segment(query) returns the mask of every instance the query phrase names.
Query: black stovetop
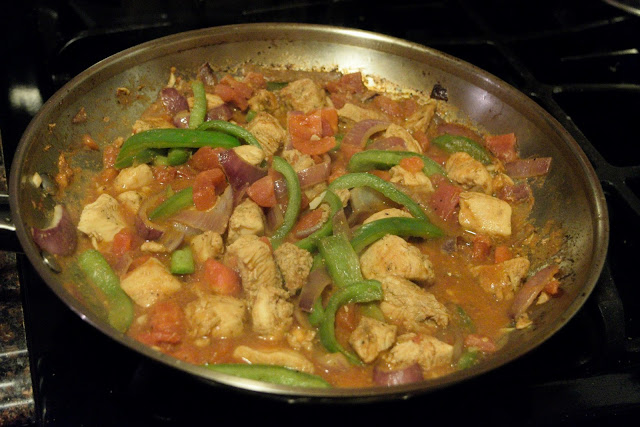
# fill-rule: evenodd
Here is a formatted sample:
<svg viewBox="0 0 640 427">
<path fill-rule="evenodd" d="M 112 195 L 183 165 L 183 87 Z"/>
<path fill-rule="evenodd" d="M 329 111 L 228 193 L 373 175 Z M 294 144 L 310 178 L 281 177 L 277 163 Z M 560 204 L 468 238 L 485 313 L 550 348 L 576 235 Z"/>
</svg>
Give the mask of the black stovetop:
<svg viewBox="0 0 640 427">
<path fill-rule="evenodd" d="M 246 22 L 304 22 L 359 28 L 411 40 L 464 59 L 500 77 L 535 100 L 567 128 L 587 154 L 605 190 L 611 222 L 611 241 L 606 266 L 595 290 L 582 309 L 559 333 L 535 350 L 516 361 L 479 378 L 443 390 L 406 400 L 357 405 L 292 404 L 270 398 L 211 387 L 142 357 L 103 336 L 65 307 L 39 279 L 24 257 L 17 255 L 33 388 L 31 414 L 26 423 L 69 426 L 191 425 L 257 417 L 282 424 L 344 424 L 340 420 L 379 424 L 384 420 L 410 420 L 501 425 L 600 425 L 608 421 L 622 425 L 640 415 L 640 292 L 634 267 L 640 241 L 640 157 L 632 153 L 640 101 L 640 16 L 602 1 L 589 0 L 518 2 L 498 0 L 398 1 L 380 4 L 348 0 L 288 1 L 208 1 L 26 0 L 2 12 L 0 27 L 7 32 L 2 48 L 0 126 L 7 166 L 22 132 L 41 104 L 73 76 L 107 55 L 150 39 L 191 29 Z"/>
</svg>

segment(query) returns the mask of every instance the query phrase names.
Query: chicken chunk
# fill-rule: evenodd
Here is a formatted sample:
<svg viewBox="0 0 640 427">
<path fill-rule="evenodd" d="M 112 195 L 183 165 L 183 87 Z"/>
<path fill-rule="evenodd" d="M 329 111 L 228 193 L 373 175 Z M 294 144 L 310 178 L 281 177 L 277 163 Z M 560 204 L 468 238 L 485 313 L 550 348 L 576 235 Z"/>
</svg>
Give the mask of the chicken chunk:
<svg viewBox="0 0 640 427">
<path fill-rule="evenodd" d="M 395 367 L 405 367 L 418 362 L 424 372 L 438 366 L 443 366 L 451 363 L 453 354 L 453 346 L 441 341 L 434 337 L 428 335 L 411 333 L 407 333 L 398 337 L 397 343 L 384 357 L 389 364 Z"/>
<path fill-rule="evenodd" d="M 510 205 L 506 202 L 497 198 L 481 193 L 473 192 L 461 192 L 459 204 L 460 204 L 459 221 L 460 225 L 473 232 L 492 236 L 507 237 L 511 235 L 511 223 L 512 209 Z"/>
<path fill-rule="evenodd" d="M 357 123 L 358 122 L 364 120 L 370 119 L 379 120 L 387 120 L 387 117 L 382 113 L 376 110 L 371 110 L 360 107 L 350 103 L 346 103 L 344 106 L 337 111 L 339 117 L 343 119 L 347 119 Z"/>
<path fill-rule="evenodd" d="M 396 124 L 390 124 L 384 133 L 383 137 L 387 138 L 390 137 L 398 137 L 404 140 L 408 151 L 419 153 L 422 153 L 422 149 L 420 144 L 415 139 L 408 130 L 403 127 Z"/>
<path fill-rule="evenodd" d="M 108 194 L 101 194 L 94 202 L 85 206 L 81 214 L 77 229 L 91 237 L 94 242 L 111 242 L 117 233 L 127 226 L 119 210 L 120 206 L 117 200 Z"/>
<path fill-rule="evenodd" d="M 120 286 L 129 297 L 137 304 L 144 307 L 148 307 L 160 300 L 180 290 L 181 286 L 181 282 L 174 276 L 169 271 L 158 259 L 151 257 L 147 261 L 125 276 L 121 281 Z"/>
<path fill-rule="evenodd" d="M 203 263 L 210 258 L 220 258 L 224 252 L 224 246 L 222 237 L 220 234 L 213 231 L 205 231 L 205 232 L 192 238 L 190 245 L 196 262 Z"/>
<path fill-rule="evenodd" d="M 311 156 L 303 153 L 296 149 L 287 149 L 282 151 L 282 156 L 292 167 L 296 172 L 306 169 L 315 165 L 315 162 Z"/>
<path fill-rule="evenodd" d="M 391 347 L 395 342 L 397 330 L 397 326 L 388 324 L 368 317 L 362 317 L 357 327 L 350 335 L 349 342 L 356 352 L 365 363 L 369 363 L 375 360 L 381 352 Z"/>
<path fill-rule="evenodd" d="M 307 113 L 315 109 L 321 108 L 326 105 L 326 96 L 323 88 L 318 85 L 312 80 L 308 78 L 304 78 L 290 83 L 278 92 L 280 96 L 293 110 L 301 111 Z"/>
<path fill-rule="evenodd" d="M 399 184 L 409 188 L 413 191 L 423 193 L 430 193 L 434 191 L 434 188 L 428 176 L 421 171 L 415 172 L 410 172 L 398 164 L 390 169 L 390 182 Z"/>
<path fill-rule="evenodd" d="M 277 99 L 274 93 L 266 89 L 258 89 L 254 94 L 248 101 L 249 107 L 252 111 L 259 112 L 267 111 L 265 112 L 274 111 L 277 107 Z"/>
<path fill-rule="evenodd" d="M 220 96 L 210 93 L 206 93 L 207 110 L 213 109 L 226 103 Z M 186 99 L 190 110 L 193 109 L 195 97 L 189 95 Z"/>
<path fill-rule="evenodd" d="M 411 132 L 419 131 L 426 133 L 428 127 L 436 111 L 437 103 L 432 101 L 419 107 L 418 110 L 406 119 L 406 128 Z"/>
<path fill-rule="evenodd" d="M 140 165 L 122 169 L 114 180 L 114 188 L 120 191 L 137 190 L 154 182 L 153 170 L 146 164 L 140 164 Z"/>
<path fill-rule="evenodd" d="M 291 243 L 285 242 L 278 247 L 274 252 L 274 257 L 283 277 L 285 286 L 291 295 L 295 294 L 306 282 L 312 267 L 313 261 L 313 257 L 309 251 L 302 249 Z"/>
<path fill-rule="evenodd" d="M 235 208 L 229 219 L 228 226 L 228 232 L 227 239 L 228 243 L 232 243 L 243 235 L 251 235 L 260 236 L 264 235 L 265 229 L 265 216 L 262 208 L 249 198 L 247 198 Z"/>
<path fill-rule="evenodd" d="M 244 301 L 234 297 L 223 295 L 214 295 L 204 294 L 198 299 L 189 303 L 185 308 L 185 314 L 188 326 L 188 335 L 193 338 L 228 338 L 238 336 L 243 334 L 246 308 Z"/>
<path fill-rule="evenodd" d="M 243 345 L 238 347 L 234 350 L 233 355 L 236 359 L 240 359 L 251 364 L 261 364 L 282 366 L 302 372 L 305 372 L 310 374 L 314 373 L 314 364 L 304 356 L 296 351 L 287 349 L 273 350 L 257 350 Z"/>
<path fill-rule="evenodd" d="M 268 287 L 282 289 L 282 279 L 273 256 L 269 245 L 254 235 L 245 235 L 240 237 L 233 243 L 227 247 L 226 257 L 235 257 L 240 273 L 243 288 L 249 298 L 250 304 L 255 298 L 259 288 Z"/>
<path fill-rule="evenodd" d="M 144 119 L 140 119 L 136 120 L 132 128 L 134 134 L 153 129 L 168 128 L 175 128 L 172 122 L 168 120 L 164 117 L 145 117 Z"/>
<path fill-rule="evenodd" d="M 288 331 L 285 336 L 287 342 L 293 349 L 298 350 L 303 349 L 307 351 L 311 351 L 313 347 L 313 341 L 316 335 L 316 331 L 311 329 L 304 328 L 299 326 L 295 326 Z"/>
<path fill-rule="evenodd" d="M 265 112 L 259 112 L 249 123 L 247 126 L 247 130 L 251 132 L 261 144 L 262 148 L 267 156 L 272 156 L 280 149 L 286 140 L 287 136 L 287 132 L 282 127 L 276 118 Z"/>
<path fill-rule="evenodd" d="M 292 303 L 287 300 L 287 292 L 280 288 L 270 287 L 259 287 L 250 308 L 253 331 L 264 337 L 277 339 L 282 338 L 289 329 L 293 323 L 293 315 L 294 307 Z"/>
<path fill-rule="evenodd" d="M 445 306 L 438 301 L 435 296 L 410 281 L 400 277 L 390 276 L 387 276 L 377 279 L 381 281 L 383 292 L 383 299 L 380 304 L 381 309 L 386 318 L 397 324 L 400 324 L 410 330 L 418 330 L 425 324 L 429 325 L 446 326 L 449 322 L 449 315 Z"/>
<path fill-rule="evenodd" d="M 435 274 L 431 263 L 427 256 L 418 249 L 399 236 L 388 234 L 368 247 L 360 257 L 360 262 L 363 276 L 368 279 L 376 278 L 388 275 L 398 276 L 406 279 L 424 282 L 432 282 L 435 278 Z"/>
<path fill-rule="evenodd" d="M 511 299 L 519 287 L 521 282 L 529 271 L 530 263 L 528 259 L 524 257 L 516 257 L 497 264 L 475 266 L 471 268 L 472 274 L 478 279 L 481 286 L 485 291 L 494 295 L 496 300 Z"/>
<path fill-rule="evenodd" d="M 242 145 L 233 148 L 234 152 L 241 158 L 246 162 L 252 165 L 256 166 L 260 165 L 265 158 L 265 153 L 261 148 L 251 145 Z"/>
<path fill-rule="evenodd" d="M 468 190 L 481 191 L 487 194 L 491 194 L 493 190 L 492 177 L 486 167 L 480 162 L 476 160 L 468 154 L 464 152 L 458 152 L 453 154 L 447 159 L 445 167 L 448 177 L 459 184 L 464 188 Z"/>
<path fill-rule="evenodd" d="M 412 218 L 412 215 L 408 212 L 400 209 L 394 208 L 389 208 L 380 211 L 370 216 L 363 221 L 363 225 L 380 219 L 397 217 Z"/>
<path fill-rule="evenodd" d="M 126 191 L 121 193 L 117 196 L 117 200 L 128 210 L 133 213 L 137 213 L 141 205 L 143 200 L 143 196 L 139 192 L 131 190 L 132 191 Z"/>
</svg>

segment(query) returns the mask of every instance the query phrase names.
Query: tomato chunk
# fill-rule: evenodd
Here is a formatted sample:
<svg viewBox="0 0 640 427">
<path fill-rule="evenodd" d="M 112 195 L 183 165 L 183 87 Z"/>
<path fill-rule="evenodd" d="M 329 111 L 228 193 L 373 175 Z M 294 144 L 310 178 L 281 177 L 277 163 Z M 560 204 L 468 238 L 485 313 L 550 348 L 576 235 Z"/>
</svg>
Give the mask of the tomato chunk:
<svg viewBox="0 0 640 427">
<path fill-rule="evenodd" d="M 211 290 L 219 294 L 234 296 L 238 295 L 242 290 L 240 277 L 235 271 L 222 263 L 212 258 L 210 258 L 205 261 L 204 268 L 204 274 L 205 280 Z"/>
<path fill-rule="evenodd" d="M 203 211 L 209 209 L 214 206 L 217 198 L 217 193 L 220 193 L 226 182 L 224 172 L 220 169 L 216 168 L 201 172 L 196 177 L 193 186 L 193 199 L 196 209 Z"/>
<path fill-rule="evenodd" d="M 273 177 L 269 175 L 266 175 L 253 183 L 247 190 L 247 195 L 257 204 L 262 207 L 272 207 L 276 205 L 277 201 L 275 194 L 275 187 Z"/>
</svg>

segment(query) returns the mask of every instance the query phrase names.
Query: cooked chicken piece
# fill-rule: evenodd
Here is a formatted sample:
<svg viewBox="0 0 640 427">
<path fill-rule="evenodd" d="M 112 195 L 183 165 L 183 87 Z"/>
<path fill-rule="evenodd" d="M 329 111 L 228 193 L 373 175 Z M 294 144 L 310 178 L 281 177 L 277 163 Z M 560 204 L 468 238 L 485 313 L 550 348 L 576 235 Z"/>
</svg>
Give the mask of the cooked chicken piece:
<svg viewBox="0 0 640 427">
<path fill-rule="evenodd" d="M 148 241 L 141 244 L 140 249 L 142 251 L 148 252 L 163 253 L 169 252 L 169 251 L 166 246 L 165 246 L 161 243 L 154 241 Z"/>
<path fill-rule="evenodd" d="M 416 247 L 410 244 L 402 238 L 396 235 L 388 234 L 368 247 L 360 257 L 361 270 L 364 277 L 368 279 L 373 279 L 388 275 L 393 275 L 407 279 L 429 283 L 435 279 L 435 274 L 431 263 L 426 254 L 424 254 Z"/>
<path fill-rule="evenodd" d="M 224 247 L 223 240 L 220 234 L 212 231 L 204 231 L 206 232 L 193 237 L 190 243 L 190 246 L 192 250 L 195 261 L 199 263 L 203 263 L 210 258 L 220 258 L 224 252 Z"/>
<path fill-rule="evenodd" d="M 158 259 L 152 257 L 127 275 L 121 280 L 120 285 L 126 294 L 137 304 L 144 307 L 148 307 L 160 300 L 180 290 L 181 286 L 181 282 L 174 276 L 169 271 Z"/>
<path fill-rule="evenodd" d="M 114 188 L 119 191 L 136 190 L 148 185 L 154 182 L 153 170 L 146 164 L 140 164 L 140 165 L 122 169 L 114 180 Z"/>
<path fill-rule="evenodd" d="M 265 158 L 265 154 L 263 150 L 258 147 L 251 145 L 243 145 L 232 148 L 236 154 L 245 161 L 250 164 L 256 166 L 260 165 Z"/>
<path fill-rule="evenodd" d="M 443 366 L 451 363 L 453 354 L 453 346 L 441 341 L 434 337 L 428 335 L 411 333 L 407 333 L 398 337 L 396 345 L 383 357 L 390 365 L 398 368 L 408 366 L 418 362 L 424 372 L 438 366 Z"/>
<path fill-rule="evenodd" d="M 422 149 L 420 144 L 416 141 L 408 130 L 401 126 L 392 123 L 386 130 L 383 137 L 398 137 L 404 140 L 408 151 L 419 153 L 422 153 Z"/>
<path fill-rule="evenodd" d="M 207 110 L 220 106 L 226 103 L 217 95 L 210 93 L 206 93 L 207 106 Z M 186 98 L 190 109 L 192 109 L 194 105 L 194 96 L 190 96 Z"/>
<path fill-rule="evenodd" d="M 313 347 L 313 341 L 316 335 L 316 331 L 312 329 L 309 329 L 298 326 L 295 326 L 288 331 L 285 336 L 287 342 L 293 349 L 298 350 L 302 349 L 307 351 L 311 351 Z"/>
<path fill-rule="evenodd" d="M 492 188 L 495 193 L 497 193 L 503 188 L 506 186 L 510 186 L 514 185 L 514 181 L 507 175 L 503 173 L 500 172 L 495 175 L 492 180 Z"/>
<path fill-rule="evenodd" d="M 289 242 L 285 242 L 278 247 L 274 252 L 274 257 L 283 277 L 285 286 L 291 295 L 295 294 L 306 282 L 312 267 L 313 261 L 313 257 L 309 251 L 299 248 L 295 245 Z"/>
<path fill-rule="evenodd" d="M 349 342 L 356 352 L 365 363 L 369 363 L 375 360 L 381 352 L 391 347 L 395 342 L 397 330 L 397 326 L 388 324 L 368 317 L 362 317 L 357 327 L 350 335 Z"/>
<path fill-rule="evenodd" d="M 407 118 L 405 123 L 406 127 L 410 132 L 420 131 L 426 133 L 428 127 L 436 111 L 437 103 L 432 101 L 424 105 L 421 105 L 417 111 Z"/>
<path fill-rule="evenodd" d="M 492 236 L 507 237 L 511 235 L 511 220 L 512 210 L 510 205 L 506 202 L 497 198 L 482 193 L 472 192 L 462 192 L 460 195 L 460 202 L 459 222 L 461 226 L 473 232 Z"/>
<path fill-rule="evenodd" d="M 203 338 L 228 338 L 238 336 L 242 334 L 244 329 L 244 322 L 246 309 L 244 301 L 234 297 L 223 295 L 202 294 L 198 299 L 187 304 L 185 308 L 185 314 L 188 326 L 187 332 L 190 337 L 198 339 Z"/>
<path fill-rule="evenodd" d="M 280 149 L 286 140 L 287 136 L 287 132 L 282 127 L 276 118 L 265 112 L 260 112 L 247 124 L 247 130 L 251 132 L 261 144 L 262 148 L 267 156 L 272 156 Z"/>
<path fill-rule="evenodd" d="M 428 176 L 421 171 L 414 173 L 407 170 L 399 165 L 395 165 L 390 170 L 390 182 L 399 184 L 409 188 L 413 191 L 424 193 L 430 193 L 434 191 L 434 188 Z"/>
<path fill-rule="evenodd" d="M 492 184 L 492 179 L 491 175 L 485 166 L 465 152 L 458 152 L 451 155 L 447 161 L 445 167 L 448 177 L 459 184 L 464 188 L 468 190 L 480 190 L 487 194 L 491 194 L 493 189 Z"/>
<path fill-rule="evenodd" d="M 304 78 L 289 83 L 289 84 L 279 91 L 279 96 L 292 108 L 290 109 L 307 113 L 315 109 L 321 108 L 326 105 L 326 96 L 323 88 L 318 85 L 312 80 L 308 78 Z"/>
<path fill-rule="evenodd" d="M 524 257 L 518 257 L 496 264 L 475 266 L 470 269 L 473 275 L 477 277 L 481 286 L 485 291 L 494 295 L 496 300 L 511 299 L 519 287 L 522 280 L 527 274 L 530 266 L 529 260 Z"/>
<path fill-rule="evenodd" d="M 282 289 L 282 279 L 273 256 L 269 245 L 254 235 L 245 235 L 240 237 L 233 243 L 227 247 L 226 257 L 235 257 L 240 273 L 243 288 L 249 298 L 250 305 L 256 297 L 257 292 L 259 288 L 266 287 L 278 289 Z"/>
<path fill-rule="evenodd" d="M 126 191 L 121 193 L 117 196 L 117 200 L 128 210 L 133 213 L 137 213 L 141 205 L 143 200 L 143 195 L 136 191 Z"/>
<path fill-rule="evenodd" d="M 293 304 L 287 300 L 287 292 L 280 288 L 262 286 L 258 288 L 252 303 L 250 307 L 253 331 L 265 337 L 279 339 L 289 330 L 293 322 Z"/>
<path fill-rule="evenodd" d="M 412 218 L 412 215 L 408 212 L 400 209 L 394 208 L 389 208 L 380 211 L 374 214 L 373 214 L 363 221 L 363 224 L 367 224 L 367 223 L 381 219 L 397 217 Z"/>
<path fill-rule="evenodd" d="M 387 117 L 382 113 L 376 110 L 372 110 L 363 108 L 350 103 L 346 103 L 343 107 L 338 110 L 338 116 L 343 119 L 347 119 L 357 123 L 358 122 L 364 120 L 370 119 L 381 120 L 387 120 Z"/>
<path fill-rule="evenodd" d="M 175 128 L 174 124 L 170 121 L 163 117 L 145 117 L 144 119 L 140 119 L 136 120 L 132 128 L 134 134 L 153 129 L 168 128 Z"/>
<path fill-rule="evenodd" d="M 412 282 L 403 278 L 389 275 L 378 279 L 382 285 L 384 296 L 380 306 L 381 309 L 386 318 L 397 324 L 400 324 L 410 330 L 419 330 L 421 326 L 426 323 L 428 325 L 446 326 L 449 321 L 449 315 L 444 305 L 437 301 L 435 296 Z"/>
<path fill-rule="evenodd" d="M 227 242 L 232 243 L 243 235 L 251 235 L 260 236 L 264 235 L 265 229 L 265 216 L 262 208 L 249 198 L 247 198 L 235 208 L 229 219 L 228 228 Z"/>
<path fill-rule="evenodd" d="M 94 242 L 111 242 L 116 234 L 121 230 L 126 227 L 126 223 L 119 210 L 120 206 L 117 200 L 108 194 L 101 194 L 94 202 L 87 205 L 83 208 L 77 228 L 82 232 L 89 236 Z"/>
<path fill-rule="evenodd" d="M 301 354 L 293 350 L 286 349 L 276 350 L 259 350 L 253 349 L 247 346 L 241 345 L 234 350 L 233 355 L 236 359 L 240 359 L 251 364 L 261 364 L 282 366 L 302 372 L 310 373 L 314 373 L 314 364 Z"/>
<path fill-rule="evenodd" d="M 249 108 L 253 111 L 258 112 L 267 111 L 267 112 L 275 110 L 278 106 L 276 97 L 274 93 L 266 89 L 260 89 L 254 93 L 254 95 L 248 100 Z"/>
</svg>

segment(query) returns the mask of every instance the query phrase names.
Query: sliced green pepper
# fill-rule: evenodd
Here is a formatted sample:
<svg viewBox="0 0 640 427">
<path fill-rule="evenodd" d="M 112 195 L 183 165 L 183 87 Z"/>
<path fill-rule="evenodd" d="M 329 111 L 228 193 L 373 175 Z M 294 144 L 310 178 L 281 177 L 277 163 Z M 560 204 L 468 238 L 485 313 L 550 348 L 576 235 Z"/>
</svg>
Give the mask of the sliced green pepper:
<svg viewBox="0 0 640 427">
<path fill-rule="evenodd" d="M 192 187 L 188 187 L 171 196 L 152 211 L 149 215 L 149 220 L 155 220 L 169 217 L 174 214 L 183 209 L 193 205 L 193 192 Z"/>
<path fill-rule="evenodd" d="M 403 158 L 418 157 L 424 162 L 423 172 L 428 176 L 439 174 L 446 176 L 446 172 L 437 162 L 426 156 L 417 153 L 405 151 L 375 150 L 366 150 L 357 153 L 352 156 L 347 167 L 350 172 L 365 172 L 374 169 L 378 169 L 387 170 L 394 166 L 399 164 Z"/>
<path fill-rule="evenodd" d="M 246 115 L 245 118 L 245 119 L 247 123 L 254 119 L 257 114 L 258 113 L 254 110 L 249 110 Z"/>
<path fill-rule="evenodd" d="M 347 286 L 336 291 L 330 298 L 324 313 L 324 317 L 319 329 L 319 338 L 324 347 L 330 352 L 341 352 L 352 364 L 361 365 L 362 363 L 356 355 L 343 348 L 338 342 L 335 336 L 335 316 L 338 309 L 343 305 L 349 303 L 366 303 L 383 299 L 383 293 L 381 285 L 377 280 L 365 280 L 351 283 Z"/>
<path fill-rule="evenodd" d="M 431 142 L 434 146 L 438 147 L 449 153 L 461 152 L 465 152 L 475 159 L 485 164 L 491 164 L 491 157 L 485 148 L 474 140 L 459 135 L 443 134 L 433 139 Z"/>
<path fill-rule="evenodd" d="M 345 236 L 341 235 L 324 237 L 318 241 L 318 247 L 320 254 L 325 258 L 325 266 L 335 285 L 340 288 L 346 287 L 351 283 L 363 280 L 358 257 L 353 248 Z"/>
<path fill-rule="evenodd" d="M 124 142 L 116 159 L 114 166 L 119 169 L 131 166 L 134 162 L 143 163 L 150 161 L 157 152 L 151 150 L 153 149 L 172 148 L 199 148 L 207 146 L 211 147 L 232 148 L 240 145 L 238 139 L 228 134 L 221 132 L 214 132 L 190 129 L 152 129 L 135 134 L 130 137 Z"/>
<path fill-rule="evenodd" d="M 338 196 L 331 191 L 327 190 L 321 203 L 327 202 L 331 208 L 326 222 L 320 228 L 310 235 L 296 243 L 297 246 L 308 251 L 313 251 L 317 245 L 318 239 L 328 236 L 331 234 L 333 227 L 333 223 L 332 219 L 337 212 L 343 207 L 342 202 Z"/>
<path fill-rule="evenodd" d="M 286 82 L 267 82 L 266 85 L 266 89 L 269 91 L 276 91 L 282 89 L 288 85 L 290 83 Z"/>
<path fill-rule="evenodd" d="M 180 275 L 185 274 L 191 274 L 195 272 L 195 265 L 193 255 L 190 247 L 187 246 L 181 249 L 174 251 L 171 256 L 170 270 L 172 274 L 176 274 Z"/>
<path fill-rule="evenodd" d="M 202 81 L 196 80 L 191 85 L 194 95 L 194 102 L 193 107 L 190 112 L 189 125 L 189 129 L 195 129 L 203 123 L 206 117 L 207 111 L 207 102 L 205 89 Z"/>
<path fill-rule="evenodd" d="M 367 246 L 378 240 L 388 234 L 392 234 L 404 237 L 436 238 L 443 235 L 442 230 L 428 221 L 429 220 L 401 217 L 389 217 L 370 222 L 359 227 L 355 231 L 351 240 L 351 244 L 357 254 Z"/>
<path fill-rule="evenodd" d="M 461 370 L 469 368 L 476 364 L 478 360 L 479 353 L 477 349 L 472 347 L 463 352 L 460 357 L 457 363 L 457 369 Z"/>
<path fill-rule="evenodd" d="M 280 226 L 271 237 L 270 241 L 273 247 L 277 248 L 294 226 L 299 215 L 302 198 L 302 194 L 300 185 L 297 174 L 288 162 L 279 156 L 274 156 L 272 163 L 273 168 L 284 176 L 287 187 L 288 195 L 288 202 L 287 207 L 282 224 Z"/>
<path fill-rule="evenodd" d="M 134 314 L 134 310 L 132 301 L 120 286 L 120 281 L 118 277 L 101 253 L 94 249 L 90 249 L 80 254 L 77 260 L 78 265 L 87 278 L 104 294 L 107 302 L 108 320 L 110 325 L 121 332 L 126 332 L 133 320 Z"/>
<path fill-rule="evenodd" d="M 213 371 L 219 372 L 230 375 L 260 381 L 282 385 L 301 387 L 330 388 L 331 386 L 327 381 L 318 376 L 298 371 L 281 366 L 254 364 L 206 364 L 204 366 Z"/>
<path fill-rule="evenodd" d="M 169 149 L 167 156 L 167 164 L 170 166 L 175 166 L 183 164 L 189 160 L 190 155 L 190 151 L 186 149 L 178 148 Z"/>
<path fill-rule="evenodd" d="M 334 180 L 328 187 L 329 190 L 342 189 L 350 189 L 354 187 L 360 187 L 364 186 L 369 187 L 379 192 L 389 199 L 406 207 L 413 217 L 428 220 L 427 216 L 419 204 L 414 201 L 407 195 L 398 189 L 392 184 L 372 174 L 366 173 L 349 173 Z"/>
<path fill-rule="evenodd" d="M 247 144 L 255 146 L 262 149 L 261 145 L 254 135 L 251 132 L 240 126 L 223 120 L 211 120 L 205 122 L 197 128 L 201 131 L 219 131 L 245 141 Z"/>
<path fill-rule="evenodd" d="M 463 327 L 473 333 L 474 332 L 476 331 L 475 325 L 472 319 L 460 305 L 456 305 L 456 310 L 458 315 L 460 319 L 460 321 Z"/>
</svg>

